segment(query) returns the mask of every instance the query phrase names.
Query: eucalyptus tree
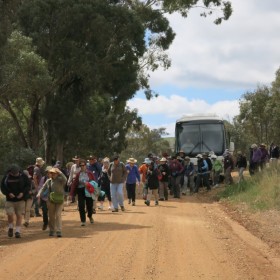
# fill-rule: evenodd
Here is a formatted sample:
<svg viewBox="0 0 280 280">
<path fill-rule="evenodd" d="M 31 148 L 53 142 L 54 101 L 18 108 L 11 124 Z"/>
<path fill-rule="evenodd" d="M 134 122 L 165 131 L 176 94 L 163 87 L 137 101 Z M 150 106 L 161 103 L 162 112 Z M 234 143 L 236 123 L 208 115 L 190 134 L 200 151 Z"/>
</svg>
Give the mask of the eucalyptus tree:
<svg viewBox="0 0 280 280">
<path fill-rule="evenodd" d="M 150 153 L 160 156 L 165 152 L 171 155 L 172 151 L 169 142 L 162 136 L 167 136 L 166 130 L 165 128 L 151 129 L 147 125 L 143 125 L 138 129 L 130 129 L 127 134 L 127 144 L 126 148 L 122 151 L 121 156 L 123 159 L 126 158 L 133 157 L 139 160 L 143 160 Z"/>
<path fill-rule="evenodd" d="M 270 128 L 271 134 L 271 142 L 277 143 L 279 146 L 280 142 L 280 133 L 279 129 L 280 113 L 280 68 L 278 68 L 275 74 L 275 80 L 272 82 L 270 91 L 271 93 L 271 97 L 270 102 L 268 108 L 268 112 L 270 116 L 271 124 Z"/>
<path fill-rule="evenodd" d="M 199 7 L 197 1 L 184 0 L 178 1 L 140 1 L 62 0 L 8 0 L 0 2 L 0 48 L 5 47 L 8 38 L 14 28 L 20 29 L 28 37 L 32 38 L 32 42 L 36 47 L 29 56 L 29 65 L 38 61 L 34 71 L 28 67 L 24 68 L 35 84 L 24 90 L 30 99 L 22 100 L 23 95 L 16 95 L 14 90 L 24 77 L 9 85 L 9 91 L 3 91 L 7 84 L 3 79 L 7 79 L 9 66 L 13 64 L 6 61 L 6 67 L 0 69 L 0 94 L 4 99 L 4 104 L 8 110 L 7 95 L 13 89 L 14 97 L 19 97 L 18 101 L 13 100 L 23 111 L 14 111 L 13 119 L 24 147 L 40 148 L 40 140 L 44 142 L 47 160 L 56 153 L 55 157 L 61 157 L 63 152 L 83 149 L 87 151 L 97 149 L 105 150 L 110 146 L 112 151 L 121 151 L 126 145 L 126 131 L 131 127 L 140 127 L 141 120 L 136 112 L 126 107 L 127 100 L 131 99 L 139 89 L 144 88 L 148 99 L 153 96 L 149 83 L 149 71 L 155 71 L 159 67 L 170 68 L 170 61 L 165 52 L 173 41 L 175 35 L 166 17 L 167 13 L 179 12 L 185 17 L 190 9 Z M 229 2 L 213 0 L 211 1 L 202 1 L 200 8 L 204 9 L 203 16 L 213 13 L 214 8 L 219 8 L 223 15 L 218 17 L 216 24 L 228 19 L 231 13 L 231 6 Z M 26 131 L 22 124 L 29 113 L 33 123 L 26 121 Z M 40 116 L 43 129 L 38 126 Z M 39 77 L 36 73 L 41 66 Z M 4 58 L 2 51 L 0 59 Z M 44 137 L 40 136 L 41 130 Z M 47 72 L 45 66 L 47 61 Z M 51 87 L 49 82 L 51 77 Z"/>
<path fill-rule="evenodd" d="M 11 32 L 11 34 L 6 43 L 2 48 L 2 64 L 0 69 L 0 73 L 2 80 L 0 94 L 0 106 L 9 114 L 17 134 L 16 142 L 25 148 L 29 148 L 37 151 L 40 146 L 40 103 L 47 91 L 46 90 L 51 84 L 51 79 L 49 75 L 46 62 L 37 54 L 30 38 L 24 36 L 18 31 Z M 5 129 L 11 129 L 9 126 Z"/>
<path fill-rule="evenodd" d="M 48 61 L 48 68 L 53 79 L 53 90 L 47 95 L 44 109 L 47 156 L 51 157 L 50 147 L 58 147 L 61 155 L 66 143 L 74 149 L 85 144 L 83 132 L 90 119 L 95 118 L 90 127 L 92 131 L 113 129 L 118 129 L 120 134 L 112 133 L 119 141 L 118 149 L 121 149 L 124 135 L 121 131 L 127 127 L 125 123 L 128 113 L 126 109 L 126 101 L 133 97 L 139 86 L 137 79 L 137 75 L 139 68 L 138 61 L 145 51 L 144 28 L 136 13 L 126 6 L 118 5 L 112 5 L 107 1 L 88 1 L 64 0 L 54 1 L 28 0 L 23 3 L 20 14 L 20 25 L 24 33 L 33 38 L 33 42 L 37 46 L 39 54 Z M 105 102 L 111 113 L 104 116 L 100 114 L 99 105 Z M 132 111 L 129 117 L 134 116 L 137 121 L 139 119 Z M 98 145 L 92 137 L 92 146 Z M 114 117 L 105 121 L 112 113 Z M 90 107 L 91 103 L 97 106 Z M 113 122 L 113 127 L 109 122 Z"/>
<path fill-rule="evenodd" d="M 240 113 L 235 120 L 239 124 L 242 126 L 244 134 L 243 136 L 247 135 L 251 135 L 254 142 L 261 143 L 263 142 L 268 143 L 271 141 L 272 133 L 271 126 L 272 122 L 270 109 L 271 99 L 271 93 L 269 87 L 265 86 L 258 86 L 257 89 L 252 92 L 248 92 L 243 95 L 240 104 Z"/>
</svg>

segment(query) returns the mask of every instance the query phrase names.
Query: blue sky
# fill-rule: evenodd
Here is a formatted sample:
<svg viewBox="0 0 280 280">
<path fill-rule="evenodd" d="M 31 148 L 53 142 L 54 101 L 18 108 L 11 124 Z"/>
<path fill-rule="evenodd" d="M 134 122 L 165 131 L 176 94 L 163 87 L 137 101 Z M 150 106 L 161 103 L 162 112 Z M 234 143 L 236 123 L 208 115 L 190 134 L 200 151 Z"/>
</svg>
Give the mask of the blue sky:
<svg viewBox="0 0 280 280">
<path fill-rule="evenodd" d="M 170 136 L 174 135 L 175 120 L 186 114 L 197 114 L 214 113 L 230 121 L 239 113 L 239 100 L 245 92 L 254 91 L 258 85 L 270 85 L 275 78 L 275 72 L 280 66 L 280 0 L 274 0 L 231 0 L 233 7 L 233 15 L 229 20 L 218 26 L 212 23 L 215 17 L 203 18 L 199 16 L 201 10 L 193 9 L 186 20 L 177 14 L 168 16 L 171 26 L 176 34 L 176 38 L 168 52 L 172 65 L 167 71 L 159 70 L 151 74 L 150 85 L 153 90 L 159 93 L 159 97 L 147 102 L 144 96 L 140 91 L 127 105 L 131 108 L 136 108 L 144 123 L 151 128 L 165 127 Z"/>
</svg>

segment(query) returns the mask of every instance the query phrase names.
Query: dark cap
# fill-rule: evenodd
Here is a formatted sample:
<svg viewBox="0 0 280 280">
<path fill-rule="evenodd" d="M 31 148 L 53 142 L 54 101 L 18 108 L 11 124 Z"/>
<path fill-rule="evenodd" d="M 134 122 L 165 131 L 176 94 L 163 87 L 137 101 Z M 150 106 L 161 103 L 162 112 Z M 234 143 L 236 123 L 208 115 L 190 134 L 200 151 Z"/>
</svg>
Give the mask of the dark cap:
<svg viewBox="0 0 280 280">
<path fill-rule="evenodd" d="M 119 159 L 119 155 L 114 155 L 112 159 L 115 160 Z"/>
<path fill-rule="evenodd" d="M 97 157 L 93 155 L 90 155 L 88 159 L 90 160 L 94 159 L 97 159 Z"/>
<path fill-rule="evenodd" d="M 14 164 L 12 164 L 9 169 L 9 172 L 13 175 L 17 175 L 20 170 L 20 167 L 18 165 Z"/>
</svg>

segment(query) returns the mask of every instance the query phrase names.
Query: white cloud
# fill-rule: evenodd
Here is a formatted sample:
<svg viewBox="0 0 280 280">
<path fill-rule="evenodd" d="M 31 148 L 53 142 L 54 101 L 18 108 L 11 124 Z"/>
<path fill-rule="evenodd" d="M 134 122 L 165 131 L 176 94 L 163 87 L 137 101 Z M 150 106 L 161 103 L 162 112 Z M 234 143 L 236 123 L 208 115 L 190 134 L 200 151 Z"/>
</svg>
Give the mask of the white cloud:
<svg viewBox="0 0 280 280">
<path fill-rule="evenodd" d="M 205 100 L 199 99 L 189 99 L 182 96 L 176 95 L 169 96 L 160 96 L 149 101 L 145 99 L 139 98 L 135 98 L 129 101 L 128 105 L 131 110 L 137 108 L 139 115 L 143 117 L 143 122 L 151 128 L 165 127 L 167 132 L 172 136 L 174 135 L 174 131 L 175 121 L 184 115 L 199 114 L 215 114 L 225 119 L 226 120 L 231 121 L 233 117 L 239 114 L 239 104 L 238 100 L 229 101 L 225 100 L 223 101 L 219 101 L 213 104 L 208 104 Z"/>
<path fill-rule="evenodd" d="M 213 23 L 214 17 L 204 18 L 199 16 L 201 11 L 197 9 L 192 9 L 188 17 L 184 18 L 177 14 L 168 16 L 176 37 L 168 52 L 173 64 L 167 71 L 159 70 L 151 74 L 150 84 L 152 88 L 161 95 L 157 98 L 149 101 L 136 97 L 128 102 L 129 108 L 137 108 L 145 123 L 151 128 L 165 127 L 170 135 L 174 135 L 175 120 L 186 114 L 215 113 L 226 120 L 230 120 L 239 113 L 239 103 L 236 96 L 241 97 L 242 93 L 256 89 L 258 85 L 269 85 L 275 78 L 275 72 L 280 66 L 280 53 L 279 49 L 280 39 L 278 35 L 280 27 L 280 0 L 274 0 L 231 0 L 233 7 L 233 14 L 230 19 L 217 26 Z M 217 93 L 221 93 L 221 98 L 217 98 Z M 210 94 L 215 92 L 215 98 Z"/>
<path fill-rule="evenodd" d="M 232 0 L 233 10 L 233 16 L 227 21 L 218 26 L 212 23 L 214 17 L 204 18 L 199 16 L 200 11 L 195 9 L 191 10 L 189 17 L 185 19 L 176 14 L 169 16 L 170 23 L 177 36 L 168 52 L 172 61 L 172 67 L 166 71 L 158 71 L 151 74 L 151 85 L 155 87 L 165 84 L 175 84 L 183 88 L 188 87 L 223 87 L 227 86 L 233 88 L 251 88 L 259 84 L 269 84 L 274 78 L 275 72 L 280 65 L 280 54 L 279 50 L 280 38 L 278 34 L 280 26 L 280 19 L 279 15 L 280 9 L 279 0 L 272 0 L 268 1 L 258 0 Z"/>
</svg>

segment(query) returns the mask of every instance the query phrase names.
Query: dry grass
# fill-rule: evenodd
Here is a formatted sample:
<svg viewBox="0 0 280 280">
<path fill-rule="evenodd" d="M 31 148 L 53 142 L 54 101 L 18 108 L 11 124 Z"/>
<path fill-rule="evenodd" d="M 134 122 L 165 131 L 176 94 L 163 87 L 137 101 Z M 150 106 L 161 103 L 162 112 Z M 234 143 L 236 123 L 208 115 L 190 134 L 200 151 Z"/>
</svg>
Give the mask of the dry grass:
<svg viewBox="0 0 280 280">
<path fill-rule="evenodd" d="M 221 198 L 225 198 L 233 202 L 240 203 L 245 203 L 252 210 L 258 211 L 265 210 L 280 210 L 280 170 L 276 169 L 269 169 L 269 168 L 252 177 L 247 177 L 245 181 L 239 184 L 235 184 L 226 188 L 224 192 L 220 196 Z"/>
<path fill-rule="evenodd" d="M 5 202 L 5 197 L 4 195 L 0 193 L 0 220 L 3 220 L 5 216 L 4 208 Z"/>
</svg>

